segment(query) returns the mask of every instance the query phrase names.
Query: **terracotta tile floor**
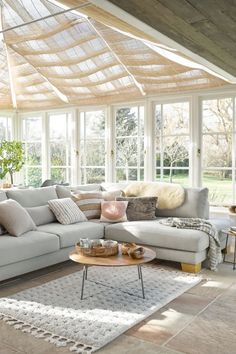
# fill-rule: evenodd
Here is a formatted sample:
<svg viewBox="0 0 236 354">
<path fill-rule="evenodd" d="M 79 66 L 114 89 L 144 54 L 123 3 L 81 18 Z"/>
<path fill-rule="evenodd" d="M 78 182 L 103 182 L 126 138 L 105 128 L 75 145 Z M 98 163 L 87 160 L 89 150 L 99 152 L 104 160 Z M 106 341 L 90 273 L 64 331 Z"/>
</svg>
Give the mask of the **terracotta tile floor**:
<svg viewBox="0 0 236 354">
<path fill-rule="evenodd" d="M 203 281 L 155 313 L 144 321 L 137 325 L 96 353 L 101 354 L 215 354 L 236 354 L 236 270 L 232 271 L 232 265 L 224 263 L 220 265 L 217 272 L 212 272 L 206 269 L 202 270 Z M 71 354 L 67 348 L 57 348 L 53 345 L 17 330 L 0 321 L 0 354 L 17 354 L 21 353 L 28 354 Z M 76 271 L 81 268 L 72 262 L 66 262 L 61 264 L 31 273 L 9 281 L 0 283 L 0 296 L 7 296 L 24 289 L 38 285 Z M 172 268 L 179 268 L 178 264 L 168 263 Z M 165 266 L 168 262 L 162 262 Z"/>
</svg>

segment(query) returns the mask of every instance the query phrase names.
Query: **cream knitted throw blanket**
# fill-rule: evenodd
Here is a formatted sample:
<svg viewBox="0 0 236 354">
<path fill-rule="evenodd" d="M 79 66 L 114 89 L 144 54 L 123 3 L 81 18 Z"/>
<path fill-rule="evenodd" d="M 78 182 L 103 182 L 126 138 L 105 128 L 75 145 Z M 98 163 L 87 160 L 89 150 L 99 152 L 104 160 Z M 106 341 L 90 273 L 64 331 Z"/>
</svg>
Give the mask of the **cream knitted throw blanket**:
<svg viewBox="0 0 236 354">
<path fill-rule="evenodd" d="M 220 243 L 217 230 L 215 226 L 210 223 L 210 221 L 199 218 L 185 218 L 169 217 L 169 218 L 158 221 L 164 225 L 185 229 L 194 229 L 202 231 L 206 233 L 209 237 L 209 247 L 208 256 L 211 270 L 217 270 L 217 265 L 222 262 L 222 257 Z"/>
</svg>

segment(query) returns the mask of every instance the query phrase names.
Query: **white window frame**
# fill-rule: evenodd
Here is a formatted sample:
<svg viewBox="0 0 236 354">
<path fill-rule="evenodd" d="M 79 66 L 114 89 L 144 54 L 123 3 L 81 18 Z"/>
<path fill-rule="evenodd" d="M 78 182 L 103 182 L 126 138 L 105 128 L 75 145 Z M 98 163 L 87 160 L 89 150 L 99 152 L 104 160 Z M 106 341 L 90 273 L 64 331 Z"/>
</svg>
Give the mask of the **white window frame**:
<svg viewBox="0 0 236 354">
<path fill-rule="evenodd" d="M 225 93 L 217 93 L 219 94 L 210 93 L 205 95 L 199 96 L 199 116 L 200 136 L 201 150 L 202 152 L 203 146 L 203 140 L 202 138 L 204 134 L 202 129 L 203 125 L 203 111 L 202 109 L 203 105 L 203 101 L 210 100 L 216 100 L 228 98 L 232 99 L 232 106 L 233 112 L 232 116 L 233 120 L 232 125 L 232 167 L 230 168 L 222 168 L 218 167 L 214 168 L 209 168 L 209 170 L 232 170 L 232 192 L 233 194 L 232 203 L 236 203 L 236 180 L 235 182 L 236 174 L 236 119 L 236 93 L 234 94 L 230 91 L 227 95 L 226 91 Z M 201 162 L 200 169 L 199 174 L 200 172 L 200 186 L 203 186 L 203 174 L 204 170 L 203 165 L 203 154 L 201 153 Z"/>
<path fill-rule="evenodd" d="M 135 101 L 133 102 L 125 102 L 121 104 L 112 105 L 112 131 L 111 129 L 112 135 L 111 141 L 112 143 L 112 147 L 111 151 L 112 163 L 111 162 L 112 173 L 111 171 L 112 178 L 111 182 L 116 182 L 116 168 L 117 170 L 116 163 L 116 114 L 117 110 L 124 108 L 132 108 L 137 107 L 138 109 L 138 121 L 139 123 L 140 117 L 140 107 L 143 107 L 144 113 L 144 137 L 143 135 L 144 141 L 144 167 L 140 167 L 140 143 L 138 142 L 138 147 L 137 151 L 138 153 L 138 157 L 137 166 L 132 167 L 137 169 L 137 176 L 141 177 L 140 176 L 140 169 L 144 169 L 144 181 L 145 179 L 145 172 L 146 158 L 145 137 L 145 130 L 146 126 L 145 121 L 147 107 L 146 106 L 146 102 L 144 101 Z M 140 139 L 139 132 L 138 134 L 137 138 L 138 140 Z M 138 123 L 138 131 L 139 131 L 140 127 Z M 137 179 L 137 181 L 139 180 L 141 179 Z"/>
<path fill-rule="evenodd" d="M 105 119 L 105 163 L 104 167 L 105 175 L 105 182 L 107 182 L 107 173 L 109 173 L 109 169 L 106 167 L 109 166 L 110 158 L 108 151 L 110 151 L 110 141 L 111 133 L 109 128 L 110 122 L 110 116 L 108 106 L 101 105 L 103 106 L 88 106 L 84 107 L 82 106 L 78 108 L 77 113 L 77 147 L 76 151 L 77 159 L 77 183 L 81 184 L 82 182 L 82 177 L 81 172 L 82 168 L 89 168 L 90 166 L 86 166 L 82 165 L 80 148 L 81 144 L 81 133 L 80 129 L 81 125 L 81 113 L 85 113 L 99 111 L 103 111 Z M 91 168 L 95 168 L 97 167 L 92 165 Z M 99 166 L 96 168 L 101 168 L 101 166 Z"/>
</svg>

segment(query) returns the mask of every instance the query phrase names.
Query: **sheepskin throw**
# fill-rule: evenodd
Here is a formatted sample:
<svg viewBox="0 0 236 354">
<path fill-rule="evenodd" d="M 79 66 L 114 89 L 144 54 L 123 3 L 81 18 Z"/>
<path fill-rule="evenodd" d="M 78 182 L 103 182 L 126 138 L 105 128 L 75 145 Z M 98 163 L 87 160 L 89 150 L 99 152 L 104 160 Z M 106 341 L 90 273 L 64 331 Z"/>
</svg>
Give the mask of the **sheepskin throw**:
<svg viewBox="0 0 236 354">
<path fill-rule="evenodd" d="M 158 209 L 174 209 L 182 205 L 184 201 L 185 197 L 185 192 L 183 187 L 177 184 L 168 183 L 162 182 L 133 182 L 127 186 L 124 190 L 126 197 L 136 197 L 134 196 L 142 197 L 158 197 L 157 204 Z"/>
</svg>

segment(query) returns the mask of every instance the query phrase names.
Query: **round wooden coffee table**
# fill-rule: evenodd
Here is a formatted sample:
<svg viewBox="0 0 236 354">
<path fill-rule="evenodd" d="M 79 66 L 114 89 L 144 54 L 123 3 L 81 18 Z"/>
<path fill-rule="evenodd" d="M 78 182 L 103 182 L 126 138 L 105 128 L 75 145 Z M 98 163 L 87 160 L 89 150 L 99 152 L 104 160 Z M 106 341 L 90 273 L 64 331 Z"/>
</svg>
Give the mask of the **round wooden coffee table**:
<svg viewBox="0 0 236 354">
<path fill-rule="evenodd" d="M 84 289 L 84 283 L 86 279 L 87 281 L 88 266 L 98 266 L 113 267 L 128 266 L 132 266 L 137 265 L 138 271 L 138 277 L 141 283 L 141 286 L 143 298 L 145 298 L 143 278 L 142 271 L 142 265 L 151 261 L 156 258 L 156 252 L 147 247 L 144 247 L 145 251 L 144 257 L 140 259 L 134 259 L 126 255 L 122 255 L 121 251 L 119 246 L 119 252 L 117 255 L 108 257 L 94 257 L 86 256 L 79 254 L 74 251 L 70 253 L 69 258 L 75 262 L 83 264 L 83 274 L 81 292 L 81 300 L 83 299 Z"/>
</svg>

